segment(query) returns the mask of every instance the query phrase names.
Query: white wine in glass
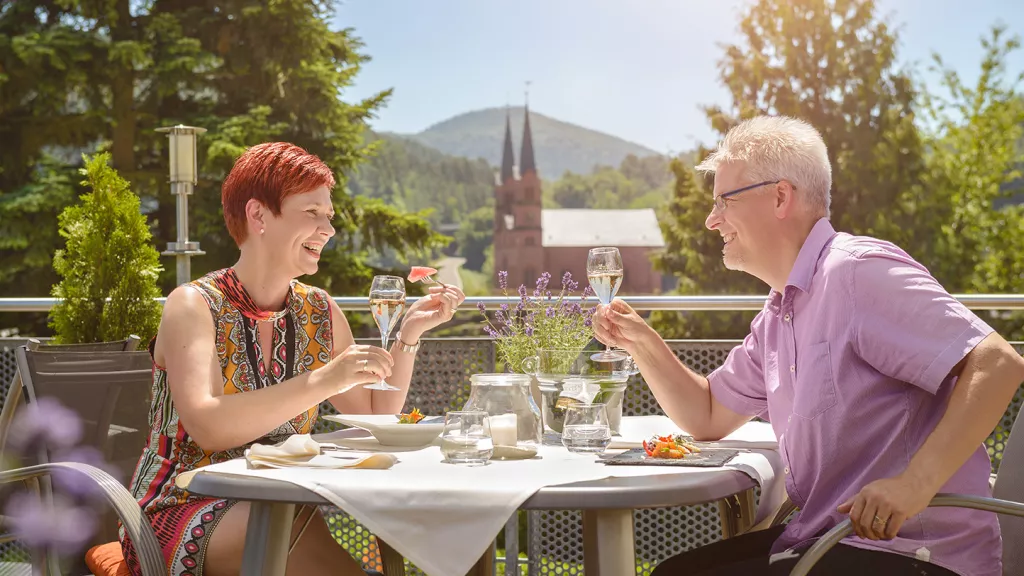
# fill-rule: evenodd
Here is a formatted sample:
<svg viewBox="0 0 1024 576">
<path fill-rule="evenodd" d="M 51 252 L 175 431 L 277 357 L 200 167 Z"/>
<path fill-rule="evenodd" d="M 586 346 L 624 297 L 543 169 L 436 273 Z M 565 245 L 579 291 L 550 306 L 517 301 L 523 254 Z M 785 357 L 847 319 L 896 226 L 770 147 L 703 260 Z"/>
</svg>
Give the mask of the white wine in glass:
<svg viewBox="0 0 1024 576">
<path fill-rule="evenodd" d="M 589 283 L 599 301 L 605 305 L 610 304 L 620 287 L 623 279 L 623 266 L 619 249 L 612 247 L 602 247 L 591 249 L 588 254 L 587 269 Z M 607 346 L 605 350 L 594 354 L 590 357 L 596 361 L 612 361 L 622 359 L 625 355 L 620 351 L 616 351 Z"/>
<path fill-rule="evenodd" d="M 370 309 L 381 335 L 381 346 L 384 350 L 388 350 L 388 341 L 391 333 L 406 307 L 404 278 L 380 275 L 373 278 L 369 296 Z M 400 390 L 400 388 L 390 385 L 382 378 L 377 382 L 363 387 L 373 390 Z"/>
</svg>

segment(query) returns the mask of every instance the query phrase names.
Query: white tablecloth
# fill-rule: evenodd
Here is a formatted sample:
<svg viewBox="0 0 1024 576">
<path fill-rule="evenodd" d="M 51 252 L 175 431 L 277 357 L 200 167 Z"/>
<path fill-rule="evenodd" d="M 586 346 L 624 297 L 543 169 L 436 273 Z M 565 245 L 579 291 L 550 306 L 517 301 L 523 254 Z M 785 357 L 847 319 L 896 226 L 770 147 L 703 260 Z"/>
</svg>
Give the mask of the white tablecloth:
<svg viewBox="0 0 1024 576">
<path fill-rule="evenodd" d="M 464 467 L 444 464 L 439 447 L 435 445 L 421 450 L 396 452 L 399 462 L 389 470 L 318 469 L 298 468 L 253 470 L 241 459 L 209 466 L 204 471 L 270 478 L 287 481 L 313 491 L 348 513 L 431 576 L 463 576 L 486 550 L 511 515 L 526 500 L 542 487 L 604 478 L 706 472 L 706 468 L 608 466 L 597 461 L 596 456 L 571 454 L 561 447 L 541 446 L 538 458 L 520 461 L 495 461 L 483 467 Z M 757 449 L 742 452 L 725 466 L 747 473 L 763 487 L 757 515 L 757 522 L 778 508 L 784 495 L 781 459 L 776 451 Z M 659 422 L 645 416 L 640 429 L 652 425 L 661 431 L 671 424 L 667 418 Z M 756 441 L 770 442 L 763 429 L 752 423 L 756 430 L 743 432 Z M 627 434 L 638 428 L 625 426 L 623 432 Z"/>
</svg>

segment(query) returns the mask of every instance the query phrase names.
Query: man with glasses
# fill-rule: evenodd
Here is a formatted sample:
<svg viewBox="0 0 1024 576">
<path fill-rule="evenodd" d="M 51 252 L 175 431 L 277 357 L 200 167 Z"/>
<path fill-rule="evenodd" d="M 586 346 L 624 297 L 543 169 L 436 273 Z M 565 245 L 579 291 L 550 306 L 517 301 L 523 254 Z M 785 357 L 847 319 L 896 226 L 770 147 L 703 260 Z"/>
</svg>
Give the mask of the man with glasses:
<svg viewBox="0 0 1024 576">
<path fill-rule="evenodd" d="M 737 125 L 698 169 L 715 174 L 714 203 L 705 225 L 722 236 L 724 266 L 756 276 L 771 287 L 764 309 L 752 321 L 750 334 L 729 355 L 725 363 L 705 379 L 682 364 L 657 334 L 621 299 L 599 309 L 593 322 L 598 340 L 630 352 L 668 417 L 700 440 L 720 439 L 757 415 L 770 421 L 778 438 L 788 496 L 801 510 L 786 526 L 747 534 L 677 556 L 659 565 L 654 574 L 724 575 L 787 574 L 814 539 L 848 516 L 857 534 L 831 550 L 817 565 L 813 574 L 1001 575 L 1001 538 L 995 513 L 953 508 L 925 508 L 938 491 L 989 496 L 990 459 L 982 443 L 994 428 L 1024 378 L 1024 361 L 998 334 L 946 292 L 924 268 L 899 247 L 885 241 L 835 232 L 829 221 L 831 169 L 822 136 L 806 122 L 784 117 L 758 117 Z"/>
</svg>

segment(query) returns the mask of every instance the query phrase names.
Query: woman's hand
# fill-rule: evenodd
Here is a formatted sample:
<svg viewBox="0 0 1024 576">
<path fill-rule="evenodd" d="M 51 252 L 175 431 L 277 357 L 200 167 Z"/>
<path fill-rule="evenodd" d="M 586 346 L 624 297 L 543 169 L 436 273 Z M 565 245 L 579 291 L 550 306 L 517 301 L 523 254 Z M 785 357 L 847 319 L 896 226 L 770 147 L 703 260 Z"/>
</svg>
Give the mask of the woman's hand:
<svg viewBox="0 0 1024 576">
<path fill-rule="evenodd" d="M 401 332 L 405 341 L 409 343 L 415 342 L 424 333 L 452 319 L 456 311 L 465 299 L 465 295 L 461 289 L 451 285 L 430 287 L 427 295 L 419 299 L 410 307 L 402 324 Z"/>
<path fill-rule="evenodd" d="M 394 360 L 388 351 L 378 347 L 353 344 L 337 355 L 325 366 L 327 379 L 324 384 L 329 387 L 336 393 L 344 392 L 358 385 L 372 383 L 391 376 Z"/>
</svg>

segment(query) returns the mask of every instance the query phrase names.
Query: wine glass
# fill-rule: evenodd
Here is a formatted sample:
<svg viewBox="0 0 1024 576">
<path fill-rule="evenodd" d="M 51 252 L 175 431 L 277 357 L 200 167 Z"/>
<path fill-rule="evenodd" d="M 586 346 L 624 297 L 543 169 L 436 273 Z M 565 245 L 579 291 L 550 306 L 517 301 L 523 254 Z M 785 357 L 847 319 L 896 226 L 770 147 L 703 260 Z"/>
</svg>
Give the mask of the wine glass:
<svg viewBox="0 0 1024 576">
<path fill-rule="evenodd" d="M 374 277 L 369 294 L 369 303 L 370 309 L 381 335 L 381 347 L 387 351 L 390 333 L 394 328 L 405 309 L 406 303 L 405 283 L 404 279 L 396 276 L 379 275 Z M 381 378 L 378 382 L 364 386 L 364 388 L 375 390 L 400 390 L 400 388 L 390 385 Z"/>
<path fill-rule="evenodd" d="M 599 301 L 605 305 L 610 304 L 622 283 L 623 277 L 623 266 L 621 256 L 618 249 L 614 247 L 600 247 L 591 249 L 588 254 L 587 269 L 589 283 Z M 622 359 L 625 355 L 620 351 L 613 351 L 609 345 L 604 351 L 593 354 L 591 358 L 596 361 L 612 361 Z"/>
</svg>

